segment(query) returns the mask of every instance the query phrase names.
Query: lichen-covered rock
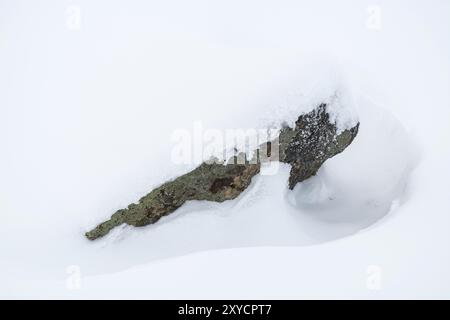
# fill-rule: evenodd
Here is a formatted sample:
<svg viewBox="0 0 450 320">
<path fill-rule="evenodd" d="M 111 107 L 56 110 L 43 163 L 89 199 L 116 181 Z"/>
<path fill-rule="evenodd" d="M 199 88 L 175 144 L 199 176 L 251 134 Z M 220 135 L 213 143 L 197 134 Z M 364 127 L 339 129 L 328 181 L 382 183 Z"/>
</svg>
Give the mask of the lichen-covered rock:
<svg viewBox="0 0 450 320">
<path fill-rule="evenodd" d="M 165 183 L 140 199 L 137 204 L 131 204 L 125 209 L 120 210 L 113 214 L 110 220 L 102 223 L 92 230 L 86 233 L 86 237 L 91 240 L 98 238 L 106 234 L 113 228 L 124 223 L 134 226 L 143 226 L 154 223 L 162 217 L 171 213 L 190 200 L 205 200 L 219 202 L 236 198 L 240 193 L 246 189 L 251 182 L 252 177 L 258 173 L 260 169 L 260 163 L 251 164 L 246 161 L 242 164 L 239 164 L 235 156 L 228 164 L 204 163 L 192 171 L 173 180 Z"/>
<path fill-rule="evenodd" d="M 111 229 L 124 223 L 137 227 L 154 223 L 164 216 L 173 212 L 189 200 L 204 200 L 218 202 L 234 199 L 249 186 L 253 177 L 259 173 L 261 164 L 267 161 L 277 160 L 291 164 L 291 170 L 289 180 L 289 188 L 293 189 L 296 184 L 316 174 L 321 165 L 328 159 L 341 152 L 352 142 L 358 131 L 359 124 L 349 129 L 339 132 L 335 124 L 330 121 L 330 117 L 326 109 L 326 105 L 322 104 L 312 112 L 300 116 L 296 122 L 295 128 L 284 127 L 277 139 L 263 144 L 256 151 L 257 161 L 248 161 L 243 154 L 232 157 L 226 164 L 211 162 L 204 163 L 192 171 L 173 180 L 165 183 L 140 199 L 138 203 L 130 204 L 127 208 L 119 210 L 111 216 L 111 219 L 100 224 L 92 230 L 85 234 L 88 239 L 93 240 L 106 235 Z"/>
<path fill-rule="evenodd" d="M 328 159 L 342 152 L 353 140 L 358 133 L 359 123 L 349 129 L 339 132 L 335 124 L 330 121 L 330 117 L 327 112 L 325 103 L 321 105 L 311 112 L 300 116 L 296 122 L 294 129 L 287 127 L 282 130 L 279 137 L 280 143 L 280 161 L 291 164 L 291 170 L 289 180 L 289 188 L 293 189 L 297 183 L 303 181 L 316 174 L 321 165 Z"/>
</svg>

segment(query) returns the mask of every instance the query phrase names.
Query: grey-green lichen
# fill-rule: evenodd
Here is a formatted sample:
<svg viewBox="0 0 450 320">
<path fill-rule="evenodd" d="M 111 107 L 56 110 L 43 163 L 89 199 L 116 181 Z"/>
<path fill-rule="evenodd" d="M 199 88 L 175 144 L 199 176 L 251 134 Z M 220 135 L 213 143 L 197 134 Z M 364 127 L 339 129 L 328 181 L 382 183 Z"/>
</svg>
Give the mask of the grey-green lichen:
<svg viewBox="0 0 450 320">
<path fill-rule="evenodd" d="M 282 130 L 280 134 L 280 161 L 288 163 L 292 166 L 289 178 L 289 188 L 293 189 L 296 184 L 314 175 L 326 160 L 342 152 L 353 140 L 357 134 L 359 127 L 359 123 L 349 129 L 339 132 L 336 124 L 330 121 L 330 117 L 327 112 L 325 103 L 321 105 L 311 112 L 300 116 L 296 122 L 294 130 L 288 127 Z"/>
<path fill-rule="evenodd" d="M 213 161 L 206 162 L 190 172 L 173 180 L 166 182 L 143 197 L 136 203 L 130 204 L 127 208 L 119 210 L 112 215 L 110 219 L 104 222 L 85 234 L 88 239 L 93 240 L 106 235 L 111 229 L 124 223 L 137 227 L 155 223 L 162 217 L 175 211 L 187 201 L 194 200 L 204 200 L 218 202 L 234 199 L 250 185 L 252 179 L 260 170 L 261 163 L 276 160 L 290 164 L 291 168 L 288 186 L 292 190 L 296 184 L 316 174 L 321 165 L 328 159 L 341 152 L 352 142 L 358 131 L 359 123 L 352 128 L 338 133 L 336 125 L 330 121 L 325 104 L 321 105 L 311 112 L 300 116 L 296 122 L 295 128 L 286 127 L 281 130 L 278 138 L 263 144 L 256 151 L 256 161 L 250 161 L 246 159 L 244 154 L 238 154 L 224 164 Z"/>
</svg>

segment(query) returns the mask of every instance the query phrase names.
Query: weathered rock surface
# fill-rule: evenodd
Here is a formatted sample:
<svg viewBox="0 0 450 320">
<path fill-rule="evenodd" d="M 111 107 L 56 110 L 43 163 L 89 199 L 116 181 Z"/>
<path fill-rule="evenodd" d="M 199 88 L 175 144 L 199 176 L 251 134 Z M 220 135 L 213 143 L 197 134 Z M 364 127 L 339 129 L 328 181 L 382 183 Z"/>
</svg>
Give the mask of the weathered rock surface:
<svg viewBox="0 0 450 320">
<path fill-rule="evenodd" d="M 228 164 L 204 163 L 192 171 L 173 180 L 165 183 L 140 199 L 138 203 L 129 205 L 128 208 L 120 210 L 113 214 L 110 220 L 102 223 L 91 231 L 85 234 L 88 239 L 93 240 L 106 234 L 113 228 L 124 223 L 134 226 L 143 226 L 154 223 L 162 217 L 171 213 L 183 205 L 186 201 L 193 200 L 205 200 L 219 202 L 236 198 L 240 193 L 246 189 L 251 182 L 252 177 L 258 173 L 260 169 L 260 164 L 235 164 L 236 161 L 232 161 Z"/>
<path fill-rule="evenodd" d="M 316 174 L 321 165 L 328 159 L 342 152 L 353 140 L 358 133 L 359 123 L 353 127 L 338 133 L 336 125 L 330 121 L 330 117 L 326 110 L 326 105 L 322 104 L 312 112 L 300 116 L 297 121 L 294 130 L 288 127 L 283 129 L 280 134 L 280 161 L 291 164 L 291 170 L 289 180 L 289 188 L 293 189 L 297 183 L 303 181 Z"/>
<path fill-rule="evenodd" d="M 124 223 L 134 226 L 143 226 L 157 222 L 160 218 L 173 212 L 189 200 L 204 200 L 218 202 L 234 199 L 250 185 L 252 179 L 260 170 L 261 163 L 276 160 L 291 164 L 291 170 L 288 184 L 290 189 L 294 188 L 296 184 L 316 174 L 321 165 L 328 159 L 341 152 L 352 142 L 358 131 L 359 123 L 352 128 L 339 132 L 335 124 L 330 121 L 330 117 L 326 110 L 326 105 L 322 104 L 313 111 L 300 116 L 296 122 L 295 128 L 286 127 L 282 129 L 278 138 L 270 142 L 262 144 L 256 152 L 256 161 L 248 161 L 242 153 L 233 157 L 225 164 L 210 162 L 202 164 L 192 171 L 162 185 L 143 197 L 138 202 L 118 211 L 112 215 L 110 220 L 104 222 L 85 234 L 88 239 L 93 240 L 106 235 L 111 229 Z"/>
</svg>

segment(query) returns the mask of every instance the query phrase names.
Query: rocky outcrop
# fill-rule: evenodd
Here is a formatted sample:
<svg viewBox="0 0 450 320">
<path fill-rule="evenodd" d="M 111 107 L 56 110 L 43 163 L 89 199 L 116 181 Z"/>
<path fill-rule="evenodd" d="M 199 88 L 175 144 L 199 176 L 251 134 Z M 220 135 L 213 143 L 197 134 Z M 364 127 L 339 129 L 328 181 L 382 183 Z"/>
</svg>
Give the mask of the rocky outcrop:
<svg viewBox="0 0 450 320">
<path fill-rule="evenodd" d="M 112 215 L 111 219 L 98 225 L 95 229 L 86 233 L 86 237 L 91 240 L 101 237 L 108 233 L 111 229 L 124 223 L 134 226 L 143 226 L 154 223 L 162 217 L 171 213 L 183 205 L 186 201 L 193 200 L 205 200 L 219 202 L 236 198 L 240 193 L 246 189 L 251 182 L 253 176 L 260 172 L 260 163 L 254 164 L 237 164 L 236 157 L 227 164 L 204 163 L 192 171 L 173 180 L 165 183 L 140 199 L 138 203 L 129 205 L 127 208 L 118 211 Z"/>
<path fill-rule="evenodd" d="M 250 184 L 252 179 L 260 170 L 261 163 L 276 160 L 290 164 L 291 170 L 288 185 L 291 190 L 296 184 L 316 174 L 321 165 L 328 159 L 341 152 L 352 142 L 358 131 L 359 124 L 349 129 L 339 132 L 335 124 L 331 121 L 325 103 L 321 105 L 311 112 L 301 115 L 295 123 L 295 128 L 286 127 L 282 129 L 277 139 L 263 144 L 256 151 L 256 161 L 248 161 L 242 153 L 231 158 L 227 163 L 205 162 L 192 171 L 173 180 L 165 183 L 140 199 L 138 203 L 130 204 L 127 208 L 119 210 L 111 216 L 111 218 L 85 234 L 88 239 L 93 240 L 106 235 L 111 229 L 124 223 L 135 227 L 143 226 L 157 222 L 160 218 L 173 212 L 189 200 L 204 200 L 218 202 L 234 199 L 242 193 Z M 280 159 L 275 159 L 277 154 Z"/>
<path fill-rule="evenodd" d="M 296 122 L 294 129 L 287 127 L 282 130 L 279 137 L 280 143 L 280 161 L 291 164 L 291 169 L 289 179 L 289 188 L 293 189 L 297 183 L 303 181 L 316 174 L 321 165 L 328 159 L 342 152 L 353 140 L 358 133 L 359 123 L 353 127 L 338 133 L 336 125 L 330 121 L 330 116 L 327 112 L 326 105 L 322 104 L 311 112 L 300 116 Z"/>
</svg>

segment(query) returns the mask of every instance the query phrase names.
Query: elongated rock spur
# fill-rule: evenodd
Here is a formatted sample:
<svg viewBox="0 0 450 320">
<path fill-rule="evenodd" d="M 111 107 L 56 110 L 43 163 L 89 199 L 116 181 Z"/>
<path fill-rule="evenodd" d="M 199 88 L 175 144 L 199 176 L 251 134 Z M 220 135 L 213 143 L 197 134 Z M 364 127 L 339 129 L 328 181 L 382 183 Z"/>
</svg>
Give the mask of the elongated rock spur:
<svg viewBox="0 0 450 320">
<path fill-rule="evenodd" d="M 297 183 L 303 181 L 316 174 L 321 165 L 328 159 L 342 152 L 353 140 L 357 134 L 359 126 L 359 121 L 355 126 L 339 132 L 337 126 L 330 118 L 326 104 L 322 104 L 310 112 L 299 116 L 294 128 L 286 127 L 282 128 L 278 137 L 274 140 L 261 144 L 255 152 L 254 159 L 247 159 L 245 155 L 241 153 L 234 156 L 227 161 L 222 163 L 213 160 L 203 163 L 194 170 L 171 181 L 166 182 L 143 197 L 136 203 L 131 204 L 126 208 L 117 211 L 107 220 L 85 234 L 88 239 L 93 240 L 106 235 L 111 229 L 124 223 L 137 227 L 155 223 L 162 217 L 172 213 L 189 200 L 205 200 L 219 202 L 235 199 L 250 185 L 252 178 L 260 172 L 261 163 L 278 160 L 291 165 L 291 169 L 288 184 L 289 189 L 293 189 Z"/>
</svg>

